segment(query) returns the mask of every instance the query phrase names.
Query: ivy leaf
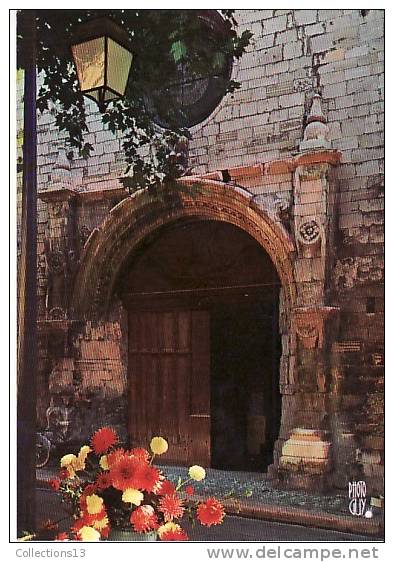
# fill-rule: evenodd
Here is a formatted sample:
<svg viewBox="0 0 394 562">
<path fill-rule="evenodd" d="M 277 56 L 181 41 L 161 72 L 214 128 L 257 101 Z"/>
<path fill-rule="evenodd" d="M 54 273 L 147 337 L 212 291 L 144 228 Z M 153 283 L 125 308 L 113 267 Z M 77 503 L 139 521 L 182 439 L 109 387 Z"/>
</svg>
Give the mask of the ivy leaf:
<svg viewBox="0 0 394 562">
<path fill-rule="evenodd" d="M 85 159 L 86 159 L 90 156 L 90 152 L 94 151 L 94 147 L 89 143 L 85 143 L 81 150 L 80 151 L 80 155 Z"/>
<path fill-rule="evenodd" d="M 173 57 L 175 63 L 178 63 L 181 59 L 185 57 L 187 53 L 187 49 L 186 45 L 182 40 L 178 40 L 172 44 L 170 51 Z"/>
</svg>

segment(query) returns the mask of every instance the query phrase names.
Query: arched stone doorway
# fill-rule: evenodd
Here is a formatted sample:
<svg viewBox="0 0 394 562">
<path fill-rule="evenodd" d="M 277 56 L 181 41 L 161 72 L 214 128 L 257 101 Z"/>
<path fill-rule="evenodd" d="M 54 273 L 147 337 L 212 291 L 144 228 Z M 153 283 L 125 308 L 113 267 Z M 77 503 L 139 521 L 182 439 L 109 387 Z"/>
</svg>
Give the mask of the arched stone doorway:
<svg viewBox="0 0 394 562">
<path fill-rule="evenodd" d="M 280 338 L 278 325 L 280 280 L 269 256 L 255 240 L 241 229 L 223 221 L 201 220 L 189 218 L 162 227 L 147 237 L 131 255 L 120 272 L 115 290 L 128 312 L 129 376 L 129 435 L 132 446 L 143 446 L 154 435 L 161 434 L 171 443 L 166 462 L 185 464 L 196 462 L 217 468 L 261 471 L 272 463 L 274 444 L 279 435 L 281 406 L 279 383 Z"/>
<path fill-rule="evenodd" d="M 139 248 L 158 234 L 161 229 L 181 221 L 214 221 L 231 225 L 251 238 L 270 261 L 270 268 L 276 270 L 277 278 L 280 282 L 279 301 L 279 330 L 281 335 L 280 386 L 282 397 L 282 409 L 280 431 L 273 452 L 273 465 L 278 466 L 282 446 L 294 424 L 297 406 L 293 391 L 294 363 L 289 345 L 292 311 L 296 304 L 296 285 L 294 280 L 293 263 L 295 248 L 290 235 L 275 213 L 255 202 L 253 194 L 244 189 L 212 180 L 192 178 L 167 187 L 160 197 L 151 197 L 148 193 L 140 192 L 124 199 L 112 209 L 99 228 L 94 230 L 87 241 L 81 256 L 80 265 L 75 281 L 71 312 L 74 319 L 83 322 L 100 321 L 110 317 L 115 294 L 119 286 L 119 280 L 131 258 Z M 198 430 L 202 428 L 201 418 L 194 418 L 198 420 L 192 433 L 199 443 L 205 442 L 198 435 Z M 199 458 L 207 458 L 207 453 L 202 449 Z M 195 455 L 192 462 L 198 462 Z"/>
</svg>

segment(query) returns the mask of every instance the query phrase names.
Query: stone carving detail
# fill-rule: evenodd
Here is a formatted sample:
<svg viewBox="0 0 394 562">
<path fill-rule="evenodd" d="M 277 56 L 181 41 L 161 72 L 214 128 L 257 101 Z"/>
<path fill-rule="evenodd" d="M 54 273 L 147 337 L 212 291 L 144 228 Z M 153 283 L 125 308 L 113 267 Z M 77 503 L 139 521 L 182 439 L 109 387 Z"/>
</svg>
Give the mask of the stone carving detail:
<svg viewBox="0 0 394 562">
<path fill-rule="evenodd" d="M 45 302 L 48 313 L 48 318 L 57 320 L 66 318 L 72 282 L 77 269 L 78 263 L 77 255 L 72 249 L 64 247 L 51 248 L 51 244 L 48 240 L 45 245 L 45 254 L 47 266 L 46 277 L 47 281 Z"/>
<path fill-rule="evenodd" d="M 302 223 L 299 228 L 299 236 L 304 244 L 312 244 L 316 242 L 321 236 L 320 227 L 316 220 L 309 220 Z"/>
<path fill-rule="evenodd" d="M 299 221 L 296 233 L 296 240 L 299 253 L 304 257 L 316 257 L 322 248 L 322 241 L 324 234 L 324 232 L 319 220 L 316 218 L 300 218 Z"/>
<path fill-rule="evenodd" d="M 350 289 L 358 285 L 362 285 L 371 281 L 379 281 L 383 279 L 383 267 L 382 258 L 379 256 L 369 256 L 365 257 L 349 257 L 337 261 L 333 271 L 333 279 L 336 289 L 339 291 Z"/>
<path fill-rule="evenodd" d="M 60 307 L 53 307 L 48 313 L 48 318 L 51 320 L 62 320 L 66 319 L 66 314 L 64 310 Z"/>
<path fill-rule="evenodd" d="M 158 208 L 144 214 L 139 220 L 137 216 L 133 222 L 128 224 L 126 229 L 117 235 L 116 242 L 112 243 L 110 256 L 100 272 L 95 289 L 90 302 L 91 310 L 96 318 L 105 312 L 110 296 L 111 286 L 114 281 L 113 274 L 128 252 L 129 244 L 133 242 L 133 238 L 137 232 L 142 237 L 147 225 L 156 222 L 164 213 L 163 209 Z M 179 209 L 186 214 L 194 214 L 197 207 L 197 215 L 202 213 L 207 217 L 222 216 L 231 217 L 231 224 L 240 225 L 249 232 L 255 234 L 258 241 L 264 238 L 266 251 L 274 258 L 278 253 L 278 248 L 274 240 L 263 229 L 258 227 L 254 221 L 248 218 L 242 213 L 225 203 L 214 203 L 209 200 L 195 200 L 191 199 L 182 201 L 182 207 L 175 199 L 174 204 L 173 219 L 177 217 Z"/>
<path fill-rule="evenodd" d="M 299 78 L 294 80 L 293 85 L 295 93 L 296 92 L 300 92 L 309 91 L 313 89 L 313 78 L 311 77 L 302 77 L 304 78 Z"/>
<path fill-rule="evenodd" d="M 298 337 L 298 339 L 304 348 L 308 349 L 323 348 L 325 335 L 326 323 L 328 318 L 338 312 L 338 309 L 334 307 L 328 307 L 312 308 L 307 307 L 300 309 L 296 309 L 293 315 L 292 322 L 293 328 Z"/>
<path fill-rule="evenodd" d="M 314 150 L 315 149 L 329 148 L 330 144 L 328 140 L 328 136 L 329 130 L 327 124 L 327 120 L 323 113 L 321 96 L 317 93 L 315 93 L 312 100 L 312 103 L 307 120 L 307 125 L 304 131 L 303 139 L 300 145 L 300 151 Z"/>
</svg>

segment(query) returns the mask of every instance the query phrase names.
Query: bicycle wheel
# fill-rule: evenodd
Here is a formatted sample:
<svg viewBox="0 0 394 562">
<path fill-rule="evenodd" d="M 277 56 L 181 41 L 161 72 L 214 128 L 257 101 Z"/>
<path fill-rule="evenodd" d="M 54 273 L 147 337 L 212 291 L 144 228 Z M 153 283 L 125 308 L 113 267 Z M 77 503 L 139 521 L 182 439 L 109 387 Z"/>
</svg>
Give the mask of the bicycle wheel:
<svg viewBox="0 0 394 562">
<path fill-rule="evenodd" d="M 37 434 L 36 441 L 36 468 L 40 468 L 46 465 L 49 459 L 50 453 L 51 443 L 46 437 L 41 434 Z"/>
</svg>

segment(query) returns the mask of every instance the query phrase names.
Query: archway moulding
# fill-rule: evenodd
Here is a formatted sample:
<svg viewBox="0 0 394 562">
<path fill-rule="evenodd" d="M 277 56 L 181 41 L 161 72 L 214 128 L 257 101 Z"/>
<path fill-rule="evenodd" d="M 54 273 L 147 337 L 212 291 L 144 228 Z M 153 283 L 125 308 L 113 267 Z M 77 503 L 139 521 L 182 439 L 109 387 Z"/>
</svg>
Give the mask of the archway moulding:
<svg viewBox="0 0 394 562">
<path fill-rule="evenodd" d="M 278 218 L 270 210 L 253 202 L 253 194 L 243 188 L 210 179 L 192 178 L 184 178 L 183 180 L 167 186 L 160 196 L 153 197 L 145 191 L 140 191 L 124 199 L 114 207 L 98 229 L 94 230 L 87 241 L 81 256 L 80 265 L 75 282 L 72 303 L 72 315 L 77 318 L 103 316 L 109 308 L 116 280 L 126 260 L 145 238 L 161 227 L 181 219 L 214 220 L 227 222 L 242 229 L 254 238 L 268 253 L 277 270 L 283 288 L 288 310 L 296 304 L 295 285 L 293 274 L 294 244 L 289 234 Z"/>
</svg>

